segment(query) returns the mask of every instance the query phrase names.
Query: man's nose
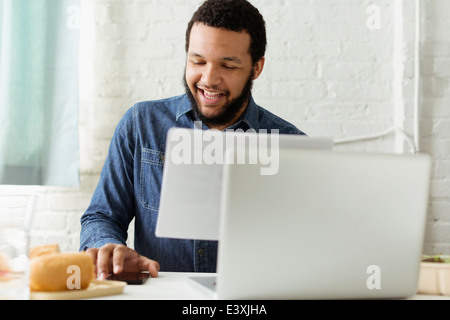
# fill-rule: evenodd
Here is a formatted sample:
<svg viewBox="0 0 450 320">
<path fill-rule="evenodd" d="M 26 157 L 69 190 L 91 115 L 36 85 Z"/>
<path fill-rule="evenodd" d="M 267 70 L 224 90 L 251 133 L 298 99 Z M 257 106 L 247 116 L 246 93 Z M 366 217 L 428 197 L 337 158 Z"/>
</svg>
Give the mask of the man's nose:
<svg viewBox="0 0 450 320">
<path fill-rule="evenodd" d="M 219 85 L 221 81 L 221 76 L 218 67 L 211 64 L 207 64 L 205 69 L 204 70 L 202 75 L 202 79 L 201 79 L 204 84 L 209 87 L 213 87 Z"/>
</svg>

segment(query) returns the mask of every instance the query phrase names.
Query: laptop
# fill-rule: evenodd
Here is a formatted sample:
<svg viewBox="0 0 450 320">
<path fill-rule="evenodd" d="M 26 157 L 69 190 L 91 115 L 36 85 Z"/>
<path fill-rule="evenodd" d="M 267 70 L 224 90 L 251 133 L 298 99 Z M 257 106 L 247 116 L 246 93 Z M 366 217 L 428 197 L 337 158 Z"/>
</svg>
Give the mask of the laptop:
<svg viewBox="0 0 450 320">
<path fill-rule="evenodd" d="M 333 149 L 333 139 L 324 137 L 309 137 L 297 135 L 269 134 L 261 132 L 226 131 L 193 129 L 183 128 L 173 128 L 168 131 L 165 155 L 158 217 L 155 233 L 157 237 L 206 240 L 219 240 L 219 220 L 223 165 L 225 161 L 226 150 L 230 150 L 236 157 L 236 163 L 258 164 L 262 174 L 272 174 L 279 169 L 277 153 L 280 147 L 284 148 Z M 254 147 L 258 149 L 255 153 L 247 154 L 245 149 Z"/>
<path fill-rule="evenodd" d="M 218 299 L 350 299 L 405 298 L 416 294 L 427 210 L 431 160 L 429 156 L 421 154 L 413 155 L 359 153 L 318 150 L 280 149 L 279 172 L 275 175 L 261 175 L 257 165 L 239 165 L 228 162 L 224 165 L 217 277 L 213 278 L 191 278 L 193 282 L 200 281 L 202 286 L 211 290 Z"/>
</svg>

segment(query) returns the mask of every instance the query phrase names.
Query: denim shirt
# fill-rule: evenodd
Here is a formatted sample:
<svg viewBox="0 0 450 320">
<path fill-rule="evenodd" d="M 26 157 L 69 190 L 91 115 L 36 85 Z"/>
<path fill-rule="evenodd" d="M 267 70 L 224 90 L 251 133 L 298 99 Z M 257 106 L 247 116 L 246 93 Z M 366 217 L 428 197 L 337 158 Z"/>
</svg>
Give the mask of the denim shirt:
<svg viewBox="0 0 450 320">
<path fill-rule="evenodd" d="M 134 247 L 138 253 L 160 263 L 161 271 L 184 272 L 216 272 L 217 248 L 217 241 L 211 241 L 159 238 L 155 236 L 155 229 L 158 212 L 167 131 L 172 127 L 194 128 L 194 121 L 198 121 L 193 111 L 188 96 L 185 94 L 163 100 L 142 102 L 138 103 L 128 110 L 119 123 L 113 136 L 99 182 L 88 207 L 81 220 L 80 250 L 91 248 L 98 248 L 108 243 L 126 244 L 129 223 L 135 218 L 135 232 Z M 240 128 L 244 130 L 253 129 L 257 130 L 266 129 L 268 133 L 272 129 L 278 129 L 280 134 L 304 134 L 294 126 L 255 104 L 251 96 L 247 109 L 239 120 L 228 129 Z M 203 123 L 203 130 L 207 128 Z"/>
</svg>

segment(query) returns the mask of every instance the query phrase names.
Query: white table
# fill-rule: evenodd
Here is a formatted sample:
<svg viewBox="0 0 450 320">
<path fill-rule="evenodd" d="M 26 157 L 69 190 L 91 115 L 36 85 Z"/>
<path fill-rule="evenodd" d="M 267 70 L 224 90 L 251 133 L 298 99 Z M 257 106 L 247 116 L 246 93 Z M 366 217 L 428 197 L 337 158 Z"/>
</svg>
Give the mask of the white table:
<svg viewBox="0 0 450 320">
<path fill-rule="evenodd" d="M 212 276 L 215 274 L 205 273 L 186 273 L 164 272 L 160 272 L 157 278 L 150 278 L 142 285 L 127 285 L 124 289 L 123 294 L 94 298 L 92 299 L 111 300 L 210 300 L 214 298 L 212 294 L 208 294 L 204 291 L 198 289 L 195 285 L 190 282 L 189 277 L 194 276 Z"/>
<path fill-rule="evenodd" d="M 127 285 L 124 289 L 123 294 L 101 297 L 95 298 L 93 299 L 108 300 L 210 300 L 214 299 L 213 294 L 209 294 L 206 290 L 201 290 L 189 280 L 189 277 L 210 276 L 215 274 L 201 273 L 184 273 L 160 272 L 158 278 L 149 278 L 144 285 Z M 450 300 L 450 297 L 437 295 L 418 295 L 408 298 L 414 300 Z"/>
</svg>

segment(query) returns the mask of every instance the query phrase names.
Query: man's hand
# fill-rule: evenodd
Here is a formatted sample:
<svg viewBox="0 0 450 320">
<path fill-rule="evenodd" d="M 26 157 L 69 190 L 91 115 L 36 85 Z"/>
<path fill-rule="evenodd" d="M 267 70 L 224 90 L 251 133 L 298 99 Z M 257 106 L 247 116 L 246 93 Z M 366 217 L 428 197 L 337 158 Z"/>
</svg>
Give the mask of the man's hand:
<svg viewBox="0 0 450 320">
<path fill-rule="evenodd" d="M 122 272 L 131 272 L 148 271 L 152 277 L 157 277 L 160 266 L 158 262 L 151 260 L 146 257 L 139 255 L 136 251 L 121 244 L 107 244 L 100 248 L 92 248 L 87 250 L 86 253 L 92 257 L 96 268 L 97 278 L 100 280 L 105 280 L 110 273 L 118 274 Z"/>
</svg>

